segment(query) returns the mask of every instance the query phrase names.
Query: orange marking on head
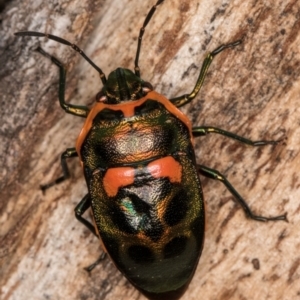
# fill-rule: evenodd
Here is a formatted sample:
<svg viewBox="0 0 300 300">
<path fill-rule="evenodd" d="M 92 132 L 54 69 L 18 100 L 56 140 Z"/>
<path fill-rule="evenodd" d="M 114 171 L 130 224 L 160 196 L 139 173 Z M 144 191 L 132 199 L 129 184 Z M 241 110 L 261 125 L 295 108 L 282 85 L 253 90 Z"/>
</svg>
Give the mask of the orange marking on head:
<svg viewBox="0 0 300 300">
<path fill-rule="evenodd" d="M 82 129 L 76 143 L 76 150 L 78 154 L 81 161 L 82 161 L 81 155 L 80 153 L 81 147 L 92 126 L 92 123 L 97 114 L 101 111 L 106 108 L 113 110 L 121 110 L 126 118 L 134 116 L 134 111 L 135 107 L 139 106 L 149 99 L 155 100 L 160 103 L 172 114 L 179 119 L 188 127 L 192 144 L 193 144 L 192 126 L 191 122 L 185 114 L 184 114 L 166 98 L 162 95 L 154 91 L 151 91 L 144 97 L 139 100 L 134 101 L 130 101 L 118 104 L 114 104 L 96 103 L 89 113 Z"/>
<path fill-rule="evenodd" d="M 169 178 L 172 183 L 176 182 L 180 183 L 181 182 L 182 172 L 182 167 L 179 162 L 176 161 L 173 157 L 169 156 L 158 159 L 152 162 L 147 165 L 148 170 L 154 178 L 169 177 Z"/>
<path fill-rule="evenodd" d="M 116 168 L 112 168 L 108 169 L 104 176 L 103 181 L 104 188 L 106 192 L 109 197 L 113 197 L 117 194 L 120 187 L 129 185 L 134 183 L 134 173 L 135 169 L 130 167 L 120 167 Z"/>
</svg>

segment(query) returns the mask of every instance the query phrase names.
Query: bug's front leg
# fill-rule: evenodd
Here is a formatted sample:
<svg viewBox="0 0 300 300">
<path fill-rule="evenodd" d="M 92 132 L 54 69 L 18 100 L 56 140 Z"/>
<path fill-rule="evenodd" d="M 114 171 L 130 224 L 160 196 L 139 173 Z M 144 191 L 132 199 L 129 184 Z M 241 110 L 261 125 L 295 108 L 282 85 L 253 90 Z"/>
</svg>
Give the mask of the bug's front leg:
<svg viewBox="0 0 300 300">
<path fill-rule="evenodd" d="M 242 43 L 242 39 L 231 43 L 225 44 L 224 44 L 220 46 L 213 51 L 207 54 L 207 55 L 203 62 L 197 81 L 191 93 L 182 95 L 178 97 L 170 99 L 170 100 L 176 107 L 180 107 L 188 103 L 194 99 L 196 97 L 200 90 L 202 86 L 206 76 L 209 68 L 215 56 L 224 50 L 228 48 L 232 48 Z"/>
<path fill-rule="evenodd" d="M 39 47 L 35 50 L 40 53 L 44 56 L 50 59 L 54 64 L 58 66 L 60 75 L 59 78 L 59 99 L 60 105 L 65 111 L 65 112 L 78 116 L 83 117 L 87 117 L 89 111 L 88 107 L 84 106 L 80 106 L 66 103 L 65 100 L 65 92 L 66 74 L 66 70 L 63 64 L 57 59 L 53 56 L 44 51 L 42 48 Z"/>
</svg>

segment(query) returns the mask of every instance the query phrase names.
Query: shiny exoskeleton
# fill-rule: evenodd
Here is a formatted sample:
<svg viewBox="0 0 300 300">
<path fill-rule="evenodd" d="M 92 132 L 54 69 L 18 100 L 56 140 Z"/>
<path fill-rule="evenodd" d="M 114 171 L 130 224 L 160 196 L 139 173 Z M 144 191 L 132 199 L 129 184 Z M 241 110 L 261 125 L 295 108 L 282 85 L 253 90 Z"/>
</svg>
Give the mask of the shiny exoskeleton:
<svg viewBox="0 0 300 300">
<path fill-rule="evenodd" d="M 66 74 L 63 64 L 40 48 L 36 50 L 50 59 L 59 67 L 60 73 L 59 98 L 60 104 L 65 111 L 74 115 L 87 118 L 74 148 L 68 148 L 62 155 L 61 160 L 63 175 L 52 183 L 42 186 L 43 190 L 68 178 L 70 174 L 65 159 L 79 156 L 89 192 L 74 209 L 77 219 L 89 228 L 101 241 L 104 250 L 130 282 L 150 299 L 178 299 L 184 292 L 193 276 L 203 248 L 205 222 L 204 203 L 199 174 L 223 182 L 250 218 L 260 221 L 277 220 L 286 220 L 286 214 L 270 217 L 255 215 L 244 200 L 223 175 L 216 170 L 196 163 L 193 138 L 211 133 L 221 134 L 252 146 L 275 145 L 279 141 L 252 141 L 219 128 L 203 126 L 192 128 L 190 120 L 177 108 L 192 101 L 199 92 L 208 69 L 214 57 L 225 49 L 240 45 L 240 41 L 222 45 L 206 56 L 195 86 L 192 92 L 172 99 L 168 99 L 154 91 L 151 85 L 140 78 L 140 71 L 138 63 L 142 40 L 145 29 L 157 7 L 164 0 L 159 0 L 150 10 L 140 31 L 135 61 L 135 72 L 122 68 L 118 68 L 106 77 L 100 68 L 93 63 L 78 46 L 56 36 L 37 32 L 17 32 L 17 36 L 29 36 L 46 37 L 71 47 L 82 55 L 99 73 L 103 86 L 96 98 L 96 104 L 91 108 L 67 104 L 64 99 Z M 91 206 L 95 224 L 92 224 L 83 217 L 84 212 Z"/>
<path fill-rule="evenodd" d="M 113 106 L 101 103 L 95 105 L 87 118 L 84 130 L 79 137 L 76 147 L 81 157 L 97 230 L 107 251 L 117 267 L 125 273 L 127 278 L 141 290 L 159 293 L 180 288 L 193 274 L 202 249 L 204 230 L 204 212 L 202 192 L 197 170 L 191 137 L 191 128 L 185 123 L 186 117 L 174 106 L 170 112 L 168 108 L 170 101 L 152 90 L 139 100 Z"/>
</svg>

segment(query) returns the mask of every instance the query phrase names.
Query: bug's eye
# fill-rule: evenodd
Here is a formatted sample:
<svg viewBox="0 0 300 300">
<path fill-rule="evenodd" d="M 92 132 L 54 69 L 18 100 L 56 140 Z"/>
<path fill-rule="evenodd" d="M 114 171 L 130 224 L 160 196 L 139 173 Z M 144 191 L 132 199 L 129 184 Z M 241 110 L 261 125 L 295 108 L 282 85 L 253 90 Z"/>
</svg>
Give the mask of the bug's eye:
<svg viewBox="0 0 300 300">
<path fill-rule="evenodd" d="M 97 93 L 96 97 L 96 101 L 99 102 L 105 102 L 107 99 L 106 95 L 101 91 L 98 93 Z"/>
<path fill-rule="evenodd" d="M 153 90 L 153 86 L 148 82 L 143 82 L 143 86 L 142 89 L 145 94 L 146 94 L 151 91 Z"/>
</svg>

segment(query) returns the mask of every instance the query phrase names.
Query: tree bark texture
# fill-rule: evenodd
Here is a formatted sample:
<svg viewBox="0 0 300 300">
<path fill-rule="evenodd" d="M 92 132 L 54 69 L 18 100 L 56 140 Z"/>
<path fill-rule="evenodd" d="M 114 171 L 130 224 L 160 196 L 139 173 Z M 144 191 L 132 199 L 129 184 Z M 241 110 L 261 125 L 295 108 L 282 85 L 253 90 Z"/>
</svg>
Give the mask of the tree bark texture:
<svg viewBox="0 0 300 300">
<path fill-rule="evenodd" d="M 241 208 L 222 184 L 202 177 L 206 208 L 206 237 L 203 253 L 193 279 L 183 299 L 233 300 L 238 299 L 285 300 L 300 299 L 300 175 L 300 146 L 300 3 L 296 0 L 200 0 L 166 0 L 157 10 L 145 32 L 140 59 L 141 76 L 145 80 L 151 82 L 156 91 L 170 98 L 192 91 L 205 54 L 221 44 L 243 39 L 243 44 L 218 54 L 213 62 L 203 87 L 196 99 L 182 109 L 196 125 L 216 126 L 255 140 L 282 140 L 277 146 L 249 147 L 222 136 L 212 135 L 196 139 L 195 149 L 198 162 L 222 172 L 246 200 L 255 213 L 267 216 L 288 213 L 289 222 L 274 222 L 260 223 L 246 218 Z M 100 1 L 82 0 L 46 1 L 27 0 L 7 2 L 1 14 L 0 50 L 1 134 L 0 151 L 1 167 L 0 232 L 0 299 L 36 299 L 145 299 L 119 272 L 110 260 L 106 259 L 89 274 L 83 268 L 95 261 L 102 252 L 99 241 L 75 219 L 73 209 L 88 191 L 77 159 L 70 160 L 71 179 L 51 188 L 43 195 L 38 186 L 61 176 L 60 155 L 66 148 L 74 146 L 84 120 L 64 113 L 58 103 L 58 68 L 34 50 L 38 45 L 61 60 L 68 68 L 66 100 L 74 104 L 91 105 L 95 96 L 101 88 L 101 82 L 97 73 L 83 58 L 68 47 L 43 38 L 20 38 L 13 35 L 16 31 L 33 30 L 55 34 L 79 45 L 96 64 L 107 74 L 118 67 L 133 68 L 138 33 L 146 14 L 155 1 L 122 0 Z"/>
</svg>

